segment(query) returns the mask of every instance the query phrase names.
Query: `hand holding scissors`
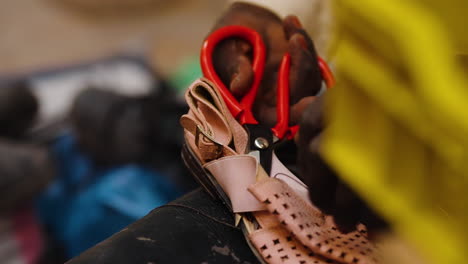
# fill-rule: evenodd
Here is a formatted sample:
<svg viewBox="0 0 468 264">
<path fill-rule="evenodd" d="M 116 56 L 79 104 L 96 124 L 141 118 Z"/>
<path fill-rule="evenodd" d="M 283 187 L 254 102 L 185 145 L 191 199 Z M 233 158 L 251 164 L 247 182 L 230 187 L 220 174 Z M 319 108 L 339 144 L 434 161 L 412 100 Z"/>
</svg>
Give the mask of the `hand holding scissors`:
<svg viewBox="0 0 468 264">
<path fill-rule="evenodd" d="M 257 120 L 254 116 L 252 110 L 253 105 L 257 96 L 260 84 L 263 78 L 266 55 L 265 46 L 260 35 L 252 29 L 241 26 L 227 26 L 214 31 L 205 41 L 202 49 L 201 58 L 201 65 L 204 76 L 214 82 L 217 86 L 233 116 L 237 118 L 241 124 L 258 124 Z M 238 101 L 220 79 L 213 66 L 213 53 L 216 46 L 222 41 L 233 37 L 237 37 L 246 40 L 253 48 L 253 60 L 252 65 L 254 73 L 254 78 L 252 86 L 245 96 Z M 289 73 L 291 61 L 291 57 L 289 53 L 284 54 L 279 68 L 277 90 L 277 102 L 276 107 L 277 121 L 276 125 L 272 128 L 272 132 L 278 139 L 289 138 L 293 137 L 297 130 L 297 126 L 289 127 L 289 113 L 290 107 L 289 102 L 290 98 L 289 79 Z M 333 85 L 334 80 L 330 70 L 324 61 L 318 56 L 318 62 L 323 78 L 329 87 Z"/>
</svg>

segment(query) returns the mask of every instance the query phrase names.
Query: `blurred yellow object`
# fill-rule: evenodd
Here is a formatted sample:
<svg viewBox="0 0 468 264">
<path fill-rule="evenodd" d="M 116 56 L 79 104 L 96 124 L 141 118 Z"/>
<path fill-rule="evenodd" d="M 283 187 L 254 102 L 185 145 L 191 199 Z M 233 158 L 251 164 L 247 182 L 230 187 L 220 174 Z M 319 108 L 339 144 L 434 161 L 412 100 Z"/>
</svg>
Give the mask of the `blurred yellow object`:
<svg viewBox="0 0 468 264">
<path fill-rule="evenodd" d="M 345 180 L 376 210 L 391 223 L 396 232 L 415 246 L 430 263 L 468 263 L 468 135 L 468 83 L 455 56 L 456 52 L 466 51 L 468 36 L 465 31 L 468 1 L 464 0 L 431 1 L 403 0 L 382 1 L 378 0 L 336 0 L 335 5 L 338 42 L 336 50 L 336 63 L 337 87 L 329 92 L 327 110 L 329 125 L 324 136 L 322 153 L 339 174 Z"/>
</svg>

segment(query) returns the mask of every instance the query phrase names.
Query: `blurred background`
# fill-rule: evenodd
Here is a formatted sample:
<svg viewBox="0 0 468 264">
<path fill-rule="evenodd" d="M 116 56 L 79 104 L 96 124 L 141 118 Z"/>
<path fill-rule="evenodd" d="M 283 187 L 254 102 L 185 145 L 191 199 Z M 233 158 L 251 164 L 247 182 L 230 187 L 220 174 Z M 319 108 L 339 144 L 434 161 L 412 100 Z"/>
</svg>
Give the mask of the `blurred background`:
<svg viewBox="0 0 468 264">
<path fill-rule="evenodd" d="M 200 73 L 198 55 L 201 42 L 225 7 L 225 1 L 205 0 L 182 1 L 134 0 L 18 0 L 2 2 L 0 10 L 0 264 L 62 263 L 98 243 L 149 212 L 195 188 L 196 184 L 184 168 L 179 154 L 183 140 L 178 118 L 187 111 L 182 92 Z M 313 14 L 311 33 L 321 54 L 330 61 L 339 82 L 329 97 L 327 116 L 334 121 L 324 138 L 322 153 L 327 161 L 352 188 L 392 225 L 393 229 L 435 263 L 462 263 L 466 258 L 468 212 L 466 208 L 468 127 L 466 106 L 467 36 L 465 32 L 467 5 L 464 0 L 439 1 L 423 0 L 382 2 L 377 0 L 340 0 L 335 7 L 337 36 L 325 53 L 322 49 L 328 40 L 329 28 L 318 22 L 320 15 Z M 362 137 L 363 126 L 370 136 Z M 404 263 L 396 259 L 389 263 Z"/>
<path fill-rule="evenodd" d="M 225 6 L 225 1 L 203 0 L 192 1 L 124 0 L 105 0 L 101 1 L 81 0 L 19 0 L 2 2 L 0 13 L 0 263 L 62 263 L 113 234 L 158 206 L 166 203 L 193 189 L 196 185 L 184 169 L 179 155 L 182 137 L 177 118 L 187 110 L 183 100 L 183 89 L 201 73 L 198 67 L 198 53 L 203 39 Z"/>
<path fill-rule="evenodd" d="M 225 1 L 204 0 L 186 1 L 130 0 L 109 1 L 69 0 L 21 0 L 5 2 L 0 11 L 0 31 L 2 35 L 0 46 L 1 74 L 14 74 L 70 64 L 89 61 L 127 51 L 144 52 L 151 60 L 161 73 L 170 74 L 186 59 L 191 56 L 196 56 L 201 42 L 225 5 Z"/>
</svg>

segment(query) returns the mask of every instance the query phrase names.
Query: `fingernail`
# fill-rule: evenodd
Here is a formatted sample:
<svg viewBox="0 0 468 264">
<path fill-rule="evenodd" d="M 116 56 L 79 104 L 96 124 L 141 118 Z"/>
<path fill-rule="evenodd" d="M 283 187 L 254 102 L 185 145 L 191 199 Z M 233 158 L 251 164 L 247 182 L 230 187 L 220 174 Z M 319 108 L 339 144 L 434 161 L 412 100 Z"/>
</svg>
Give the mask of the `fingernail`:
<svg viewBox="0 0 468 264">
<path fill-rule="evenodd" d="M 237 81 L 239 75 L 237 71 L 235 74 L 234 72 L 231 76 L 231 81 L 236 80 Z"/>
<path fill-rule="evenodd" d="M 296 36 L 298 43 L 299 41 L 299 43 L 304 49 L 308 49 L 308 45 L 305 39 L 302 35 L 298 34 L 297 38 Z"/>
<path fill-rule="evenodd" d="M 302 28 L 302 25 L 297 16 L 292 16 L 291 19 L 291 21 L 296 27 L 301 28 Z"/>
</svg>

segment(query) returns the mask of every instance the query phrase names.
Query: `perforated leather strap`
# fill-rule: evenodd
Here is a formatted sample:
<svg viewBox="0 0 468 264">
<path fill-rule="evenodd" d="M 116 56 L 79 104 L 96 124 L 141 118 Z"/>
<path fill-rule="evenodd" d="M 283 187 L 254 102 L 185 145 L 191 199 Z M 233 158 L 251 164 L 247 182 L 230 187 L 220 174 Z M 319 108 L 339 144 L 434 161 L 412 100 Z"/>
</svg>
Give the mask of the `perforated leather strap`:
<svg viewBox="0 0 468 264">
<path fill-rule="evenodd" d="M 268 178 L 248 188 L 260 202 L 261 201 L 266 205 L 272 216 L 277 218 L 283 228 L 303 245 L 315 253 L 340 263 L 349 263 L 370 264 L 376 263 L 374 256 L 374 252 L 375 248 L 368 239 L 366 230 L 364 226 L 360 225 L 356 231 L 347 234 L 343 234 L 338 230 L 331 217 L 323 214 L 315 207 L 309 203 L 305 201 L 298 195 L 284 182 L 280 180 L 272 178 Z M 280 241 L 287 240 L 287 237 L 282 237 Z"/>
<path fill-rule="evenodd" d="M 250 239 L 264 259 L 266 261 L 271 264 L 304 264 L 308 263 L 315 264 L 336 263 L 336 262 L 316 254 L 314 252 L 307 248 L 299 241 L 292 234 L 282 227 L 281 226 L 265 229 L 261 229 L 256 231 L 250 235 Z"/>
</svg>

